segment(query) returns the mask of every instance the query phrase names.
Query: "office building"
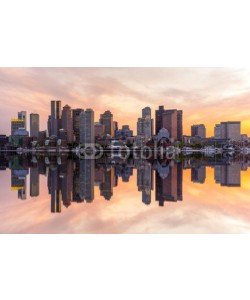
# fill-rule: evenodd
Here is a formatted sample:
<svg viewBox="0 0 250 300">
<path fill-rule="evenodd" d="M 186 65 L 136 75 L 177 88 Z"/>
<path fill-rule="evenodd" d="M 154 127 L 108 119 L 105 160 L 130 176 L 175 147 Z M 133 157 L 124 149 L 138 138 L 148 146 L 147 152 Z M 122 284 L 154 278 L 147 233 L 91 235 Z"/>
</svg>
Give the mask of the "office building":
<svg viewBox="0 0 250 300">
<path fill-rule="evenodd" d="M 61 119 L 62 115 L 61 108 L 61 101 L 59 100 L 52 100 L 51 103 L 51 113 L 50 117 L 48 121 L 48 130 L 50 135 L 58 136 L 59 130 L 61 127 Z"/>
<path fill-rule="evenodd" d="M 23 128 L 27 129 L 27 115 L 26 111 L 21 111 L 19 112 L 18 113 L 18 118 L 19 120 L 23 120 L 24 121 L 24 125 Z"/>
<path fill-rule="evenodd" d="M 133 131 L 131 130 L 130 129 L 129 125 L 124 125 L 123 124 L 122 129 L 118 129 L 116 132 L 115 137 L 118 139 L 125 139 L 129 137 L 132 137 L 133 135 Z"/>
<path fill-rule="evenodd" d="M 39 114 L 37 114 L 31 113 L 30 116 L 30 136 L 33 137 L 38 138 L 39 132 Z"/>
<path fill-rule="evenodd" d="M 241 122 L 239 121 L 231 121 L 227 122 L 221 122 L 221 138 L 224 139 L 228 139 L 236 141 L 240 141 L 241 139 Z"/>
<path fill-rule="evenodd" d="M 100 115 L 100 122 L 103 126 L 104 124 L 105 129 L 104 131 L 105 135 L 111 135 L 109 136 L 114 137 L 114 131 L 113 116 L 111 112 L 109 111 L 105 111 L 104 113 Z"/>
<path fill-rule="evenodd" d="M 104 136 L 105 132 L 105 126 L 102 124 L 98 122 L 95 122 L 94 125 L 94 132 L 95 138 L 100 138 Z"/>
<path fill-rule="evenodd" d="M 214 138 L 217 139 L 221 139 L 221 124 L 216 124 L 214 128 Z"/>
<path fill-rule="evenodd" d="M 183 131 L 183 114 L 181 110 L 174 109 L 166 110 L 165 111 L 164 106 L 159 106 L 159 110 L 156 110 L 155 117 L 155 125 L 156 135 L 163 128 L 167 129 L 169 132 L 170 138 L 174 141 L 182 141 Z"/>
<path fill-rule="evenodd" d="M 85 110 L 78 108 L 77 109 L 73 109 L 72 111 L 73 121 L 73 130 L 75 138 L 76 143 L 80 144 L 80 114 Z"/>
<path fill-rule="evenodd" d="M 137 136 L 144 138 L 145 140 L 149 140 L 152 138 L 153 132 L 153 121 L 151 118 L 151 109 L 150 107 L 146 107 L 142 109 L 142 117 L 140 118 L 138 118 L 137 125 Z"/>
<path fill-rule="evenodd" d="M 62 113 L 62 119 L 61 124 L 62 124 L 61 128 L 65 130 L 67 133 L 67 141 L 68 143 L 72 143 L 74 141 L 73 130 L 73 126 L 72 111 L 70 106 L 69 105 L 65 105 L 63 108 Z"/>
<path fill-rule="evenodd" d="M 14 135 L 16 131 L 17 131 L 21 128 L 25 129 L 25 121 L 21 119 L 17 119 L 13 118 L 11 121 L 11 135 Z"/>
<path fill-rule="evenodd" d="M 94 125 L 94 111 L 91 109 L 87 109 L 81 113 L 80 116 L 80 143 L 84 145 L 87 144 L 93 144 L 95 140 Z"/>
<path fill-rule="evenodd" d="M 191 136 L 194 137 L 206 138 L 206 129 L 204 124 L 200 124 L 196 125 L 192 125 L 191 128 Z"/>
</svg>

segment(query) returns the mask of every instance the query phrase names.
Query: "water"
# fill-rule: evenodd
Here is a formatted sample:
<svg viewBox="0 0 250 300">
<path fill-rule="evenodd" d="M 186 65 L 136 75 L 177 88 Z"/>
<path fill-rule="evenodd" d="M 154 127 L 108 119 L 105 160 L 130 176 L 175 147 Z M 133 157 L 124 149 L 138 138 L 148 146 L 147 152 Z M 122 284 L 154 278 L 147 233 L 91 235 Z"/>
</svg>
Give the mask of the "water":
<svg viewBox="0 0 250 300">
<path fill-rule="evenodd" d="M 1 154 L 0 159 L 0 177 L 1 181 L 0 196 L 0 233 L 7 233 L 250 233 L 250 227 L 250 158 L 244 157 L 190 157 L 173 160 L 149 161 L 130 158 L 125 161 L 119 158 L 113 159 L 106 157 L 95 160 L 53 156 L 48 157 L 42 156 L 38 157 Z"/>
</svg>

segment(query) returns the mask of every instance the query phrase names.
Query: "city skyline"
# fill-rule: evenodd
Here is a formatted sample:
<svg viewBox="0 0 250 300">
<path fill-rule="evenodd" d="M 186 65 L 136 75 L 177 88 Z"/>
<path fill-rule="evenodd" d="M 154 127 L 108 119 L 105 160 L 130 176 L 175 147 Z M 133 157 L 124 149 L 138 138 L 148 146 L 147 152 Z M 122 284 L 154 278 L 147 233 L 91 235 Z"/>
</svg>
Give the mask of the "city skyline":
<svg viewBox="0 0 250 300">
<path fill-rule="evenodd" d="M 153 113 L 160 105 L 164 105 L 166 109 L 174 109 L 183 110 L 183 135 L 190 135 L 191 124 L 206 124 L 207 136 L 212 136 L 215 124 L 224 121 L 234 121 L 241 120 L 242 133 L 250 134 L 250 127 L 248 98 L 250 94 L 250 71 L 246 69 L 202 68 L 0 68 L 0 99 L 3 115 L 0 129 L 1 133 L 10 134 L 9 120 L 16 116 L 17 106 L 19 111 L 27 111 L 27 116 L 31 113 L 38 113 L 40 117 L 40 130 L 47 129 L 47 120 L 50 110 L 50 100 L 55 99 L 60 99 L 64 105 L 68 104 L 71 108 L 92 108 L 95 112 L 95 122 L 99 121 L 99 116 L 109 109 L 113 115 L 113 119 L 118 122 L 119 126 L 126 124 L 135 132 L 137 121 L 143 108 L 149 106 Z M 126 113 L 124 113 L 124 102 L 126 106 Z M 154 120 L 154 112 L 151 116 Z"/>
</svg>

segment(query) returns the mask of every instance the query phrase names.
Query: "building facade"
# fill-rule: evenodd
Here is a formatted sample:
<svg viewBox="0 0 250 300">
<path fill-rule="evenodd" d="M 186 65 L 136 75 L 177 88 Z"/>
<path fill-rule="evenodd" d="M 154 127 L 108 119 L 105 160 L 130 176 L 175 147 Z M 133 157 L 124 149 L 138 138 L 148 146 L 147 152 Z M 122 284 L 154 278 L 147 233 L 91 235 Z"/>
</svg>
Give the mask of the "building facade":
<svg viewBox="0 0 250 300">
<path fill-rule="evenodd" d="M 39 132 L 39 114 L 37 114 L 31 113 L 30 116 L 30 136 L 33 137 L 38 138 Z"/>
<path fill-rule="evenodd" d="M 182 141 L 183 131 L 183 112 L 180 110 L 175 109 L 167 110 L 164 109 L 164 106 L 159 106 L 159 110 L 156 110 L 155 117 L 155 125 L 156 135 L 163 128 L 167 129 L 168 130 L 170 134 L 170 138 L 174 140 L 175 141 Z"/>
<path fill-rule="evenodd" d="M 65 105 L 63 108 L 62 113 L 62 123 L 61 121 L 62 126 L 61 128 L 65 130 L 67 133 L 67 141 L 68 143 L 72 143 L 74 140 L 73 130 L 73 126 L 72 111 L 70 106 L 69 105 Z"/>
<path fill-rule="evenodd" d="M 191 128 L 191 136 L 194 137 L 206 138 L 206 128 L 204 124 L 200 124 L 196 125 L 192 125 Z"/>
<path fill-rule="evenodd" d="M 91 109 L 87 109 L 81 113 L 80 116 L 80 143 L 84 145 L 87 144 L 93 144 L 95 140 L 94 125 L 94 111 Z"/>
<path fill-rule="evenodd" d="M 114 137 L 114 128 L 113 119 L 113 115 L 110 111 L 106 111 L 102 114 L 101 114 L 100 118 L 100 122 L 105 128 L 104 133 L 105 131 L 105 135 L 111 135 L 109 136 Z"/>
</svg>

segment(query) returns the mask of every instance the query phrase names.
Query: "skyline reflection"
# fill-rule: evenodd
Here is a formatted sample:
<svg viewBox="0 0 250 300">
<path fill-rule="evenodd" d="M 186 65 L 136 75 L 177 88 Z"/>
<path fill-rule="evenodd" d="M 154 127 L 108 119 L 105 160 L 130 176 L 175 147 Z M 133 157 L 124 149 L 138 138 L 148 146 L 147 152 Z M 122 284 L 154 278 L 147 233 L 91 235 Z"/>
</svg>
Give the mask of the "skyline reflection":
<svg viewBox="0 0 250 300">
<path fill-rule="evenodd" d="M 131 199 L 135 197 L 140 205 L 155 210 L 157 205 L 159 211 L 163 206 L 170 207 L 171 203 L 175 204 L 180 203 L 179 207 L 187 205 L 185 194 L 191 187 L 183 183 L 187 178 L 195 189 L 193 193 L 201 193 L 202 186 L 211 188 L 211 186 L 221 189 L 226 188 L 229 192 L 242 186 L 242 172 L 249 172 L 250 161 L 249 157 L 181 157 L 174 160 L 144 160 L 131 157 L 125 160 L 118 158 L 112 158 L 105 156 L 99 159 L 80 159 L 76 157 L 58 156 L 22 156 L 5 154 L 0 156 L 0 168 L 2 174 L 10 171 L 11 184 L 12 198 L 21 200 L 24 207 L 27 199 L 40 199 L 42 194 L 46 202 L 50 201 L 49 214 L 66 214 L 65 209 L 70 210 L 73 206 L 82 204 L 99 205 L 100 200 L 107 202 L 117 201 L 121 195 L 124 201 L 126 193 Z M 0 188 L 7 192 L 8 186 L 4 185 Z M 120 184 L 126 191 L 121 193 Z M 135 181 L 136 188 L 131 185 Z M 136 206 L 138 213 L 141 208 Z M 248 180 L 246 188 L 250 186 Z M 88 230 L 83 232 L 88 233 Z"/>
</svg>

